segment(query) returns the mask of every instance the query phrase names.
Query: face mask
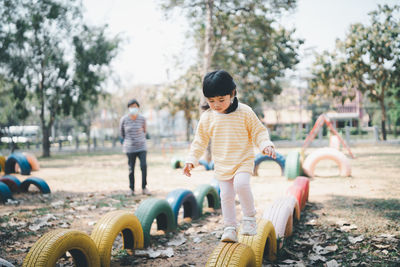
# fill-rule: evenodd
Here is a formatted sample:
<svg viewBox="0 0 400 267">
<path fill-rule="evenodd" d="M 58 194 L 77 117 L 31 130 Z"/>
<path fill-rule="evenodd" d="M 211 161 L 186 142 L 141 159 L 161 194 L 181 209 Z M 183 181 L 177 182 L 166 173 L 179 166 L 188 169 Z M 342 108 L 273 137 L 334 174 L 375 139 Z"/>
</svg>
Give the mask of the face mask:
<svg viewBox="0 0 400 267">
<path fill-rule="evenodd" d="M 132 115 L 137 115 L 139 113 L 139 109 L 135 107 L 133 108 L 129 108 L 129 113 Z"/>
</svg>

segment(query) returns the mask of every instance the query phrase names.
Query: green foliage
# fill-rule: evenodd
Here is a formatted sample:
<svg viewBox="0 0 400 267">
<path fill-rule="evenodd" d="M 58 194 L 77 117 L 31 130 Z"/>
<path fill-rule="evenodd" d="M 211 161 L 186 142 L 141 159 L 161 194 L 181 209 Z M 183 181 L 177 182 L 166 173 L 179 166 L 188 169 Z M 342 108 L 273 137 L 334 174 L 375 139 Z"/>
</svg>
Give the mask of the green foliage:
<svg viewBox="0 0 400 267">
<path fill-rule="evenodd" d="M 316 96 L 321 95 L 340 98 L 343 102 L 347 99 L 351 100 L 355 97 L 356 89 L 367 95 L 371 101 L 379 103 L 382 111 L 382 125 L 383 139 L 386 140 L 385 120 L 386 122 L 386 99 L 396 96 L 400 96 L 400 23 L 399 15 L 400 7 L 396 5 L 392 7 L 378 5 L 378 9 L 370 13 L 370 25 L 355 24 L 351 26 L 344 40 L 338 40 L 336 44 L 336 50 L 332 53 L 325 52 L 317 57 L 312 71 L 313 77 L 309 83 L 312 95 Z"/>
<path fill-rule="evenodd" d="M 105 27 L 97 28 L 90 28 L 82 22 L 81 6 L 77 0 L 59 0 L 37 1 L 28 0 L 14 1 L 0 1 L 0 39 L 4 44 L 0 50 L 1 73 L 5 78 L 13 97 L 17 102 L 15 109 L 20 113 L 19 117 L 28 115 L 26 104 L 28 99 L 32 99 L 41 121 L 43 133 L 43 155 L 48 157 L 50 144 L 48 139 L 51 128 L 58 116 L 72 114 L 78 116 L 85 113 L 84 103 L 88 102 L 95 105 L 102 92 L 101 86 L 106 77 L 106 69 L 113 57 L 118 46 L 118 40 L 110 40 L 104 35 Z"/>
<path fill-rule="evenodd" d="M 210 42 L 211 50 L 211 69 L 225 69 L 233 75 L 237 83 L 240 100 L 252 106 L 259 115 L 261 103 L 266 100 L 272 100 L 274 95 L 281 93 L 280 78 L 284 76 L 284 71 L 293 67 L 298 63 L 297 50 L 303 41 L 293 38 L 293 32 L 278 26 L 275 17 L 285 10 L 291 10 L 297 5 L 295 0 L 276 0 L 272 1 L 260 0 L 249 0 L 239 1 L 235 0 L 225 1 L 221 0 L 217 1 L 212 0 L 190 1 L 164 0 L 163 5 L 164 9 L 168 11 L 178 6 L 186 12 L 192 27 L 191 35 L 195 38 L 199 53 L 199 62 L 204 59 L 206 42 Z M 211 23 L 212 33 L 211 40 L 207 40 L 205 31 L 207 23 Z M 210 22 L 206 16 L 207 6 L 212 6 L 212 18 Z"/>
</svg>

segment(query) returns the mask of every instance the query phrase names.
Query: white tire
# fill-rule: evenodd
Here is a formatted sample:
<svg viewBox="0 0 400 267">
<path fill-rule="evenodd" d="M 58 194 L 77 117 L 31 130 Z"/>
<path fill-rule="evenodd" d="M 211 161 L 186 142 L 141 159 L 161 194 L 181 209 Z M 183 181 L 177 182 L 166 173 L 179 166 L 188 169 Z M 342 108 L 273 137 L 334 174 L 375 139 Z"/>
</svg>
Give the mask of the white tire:
<svg viewBox="0 0 400 267">
<path fill-rule="evenodd" d="M 338 166 L 340 171 L 340 176 L 344 177 L 351 176 L 351 168 L 350 161 L 343 153 L 336 149 L 332 148 L 321 148 L 314 151 L 304 159 L 303 168 L 305 172 L 308 176 L 313 177 L 316 166 L 321 160 L 331 160 L 335 162 Z"/>
</svg>

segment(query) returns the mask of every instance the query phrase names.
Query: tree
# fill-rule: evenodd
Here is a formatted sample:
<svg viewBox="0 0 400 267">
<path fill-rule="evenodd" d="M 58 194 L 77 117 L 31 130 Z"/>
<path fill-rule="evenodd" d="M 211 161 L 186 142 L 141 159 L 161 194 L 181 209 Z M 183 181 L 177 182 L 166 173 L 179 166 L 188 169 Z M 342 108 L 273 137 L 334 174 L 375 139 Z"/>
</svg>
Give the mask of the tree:
<svg viewBox="0 0 400 267">
<path fill-rule="evenodd" d="M 387 118 L 386 105 L 387 99 L 396 94 L 395 89 L 400 87 L 400 33 L 398 29 L 400 28 L 400 20 L 398 14 L 400 7 L 396 6 L 391 7 L 378 5 L 378 9 L 370 13 L 370 25 L 355 24 L 350 26 L 350 30 L 343 41 L 338 40 L 336 44 L 336 48 L 333 53 L 325 52 L 316 59 L 312 72 L 314 77 L 310 80 L 310 87 L 313 95 L 323 94 L 341 98 L 342 100 L 354 98 L 355 90 L 359 90 L 368 96 L 372 102 L 379 103 L 381 111 L 381 118 L 382 138 L 386 141 L 386 124 Z"/>
<path fill-rule="evenodd" d="M 202 78 L 198 69 L 192 66 L 187 72 L 174 82 L 172 84 L 168 84 L 161 90 L 161 94 L 158 95 L 157 103 L 160 108 L 167 107 L 173 116 L 175 114 L 182 109 L 186 122 L 186 140 L 190 142 L 190 129 L 193 119 L 197 116 L 199 111 L 198 104 L 200 100 L 198 91 L 201 86 L 202 82 Z"/>
<path fill-rule="evenodd" d="M 102 91 L 101 85 L 105 78 L 105 70 L 114 56 L 118 43 L 117 39 L 106 39 L 104 32 L 106 27 L 96 28 L 91 28 L 83 24 L 81 8 L 77 0 L 51 0 L 41 1 L 23 0 L 19 1 L 5 0 L 0 3 L 0 16 L 3 22 L 0 29 L 0 36 L 5 44 L 0 52 L 3 55 L 0 60 L 3 67 L 0 71 L 12 86 L 13 96 L 23 103 L 25 99 L 34 99 L 38 106 L 43 138 L 43 156 L 50 157 L 50 143 L 49 139 L 52 127 L 57 116 L 72 114 L 76 116 L 85 112 L 83 107 L 85 102 L 96 103 L 98 97 Z"/>
<path fill-rule="evenodd" d="M 163 7 L 168 11 L 176 7 L 180 7 L 186 12 L 193 29 L 192 33 L 198 45 L 199 56 L 203 62 L 203 75 L 211 69 L 224 68 L 233 74 L 239 88 L 242 101 L 249 104 L 254 108 L 260 107 L 263 100 L 272 100 L 273 96 L 281 92 L 281 87 L 279 83 L 279 78 L 283 77 L 285 70 L 294 67 L 298 62 L 297 50 L 303 41 L 293 38 L 293 31 L 288 31 L 281 27 L 275 27 L 276 21 L 274 17 L 278 15 L 284 10 L 292 10 L 296 5 L 296 1 L 290 0 L 276 0 L 272 1 L 256 0 L 238 1 L 234 0 L 226 1 L 205 0 L 201 1 L 183 1 L 169 0 L 164 2 Z"/>
</svg>

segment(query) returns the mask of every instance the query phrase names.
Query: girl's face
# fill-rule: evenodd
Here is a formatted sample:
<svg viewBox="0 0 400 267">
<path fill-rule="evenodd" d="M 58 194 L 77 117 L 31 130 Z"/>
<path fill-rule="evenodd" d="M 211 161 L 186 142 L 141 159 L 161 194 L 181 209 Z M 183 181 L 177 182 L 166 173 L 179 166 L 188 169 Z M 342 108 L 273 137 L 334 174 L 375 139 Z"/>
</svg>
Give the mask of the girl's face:
<svg viewBox="0 0 400 267">
<path fill-rule="evenodd" d="M 225 112 L 229 107 L 231 103 L 232 96 L 228 94 L 228 95 L 223 96 L 219 96 L 206 98 L 209 105 L 211 109 L 219 113 L 225 113 Z"/>
</svg>

